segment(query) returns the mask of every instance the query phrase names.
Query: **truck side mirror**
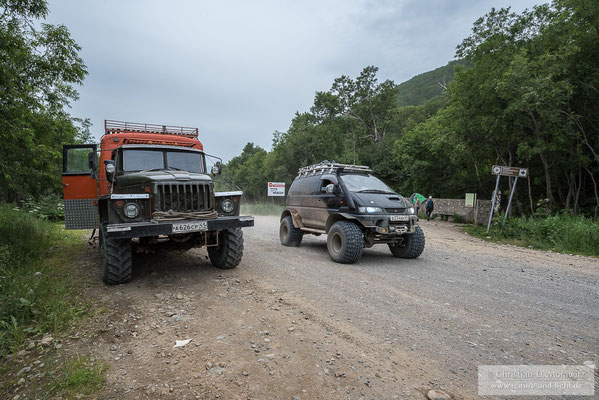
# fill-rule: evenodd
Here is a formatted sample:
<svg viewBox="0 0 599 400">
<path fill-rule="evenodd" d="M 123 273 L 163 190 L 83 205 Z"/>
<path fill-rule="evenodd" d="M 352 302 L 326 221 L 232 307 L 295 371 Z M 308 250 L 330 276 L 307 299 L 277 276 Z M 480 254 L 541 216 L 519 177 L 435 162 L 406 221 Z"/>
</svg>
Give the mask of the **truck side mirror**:
<svg viewBox="0 0 599 400">
<path fill-rule="evenodd" d="M 96 177 L 97 179 L 97 156 L 95 151 L 93 152 L 88 153 L 88 167 L 91 172 L 91 177 L 95 179 Z"/>
<path fill-rule="evenodd" d="M 335 185 L 331 183 L 332 184 L 328 184 L 326 187 L 325 193 L 328 194 L 336 194 Z"/>
<path fill-rule="evenodd" d="M 109 182 L 112 182 L 114 178 L 114 174 L 116 170 L 115 160 L 105 160 L 104 163 L 105 165 L 106 177 Z"/>
</svg>

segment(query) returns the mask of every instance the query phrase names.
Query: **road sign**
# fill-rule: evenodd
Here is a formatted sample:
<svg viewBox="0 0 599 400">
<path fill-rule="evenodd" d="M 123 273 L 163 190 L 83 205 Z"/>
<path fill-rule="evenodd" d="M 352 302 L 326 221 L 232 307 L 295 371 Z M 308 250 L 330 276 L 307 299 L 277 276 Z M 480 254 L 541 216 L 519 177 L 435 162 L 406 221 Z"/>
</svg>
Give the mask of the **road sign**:
<svg viewBox="0 0 599 400">
<path fill-rule="evenodd" d="M 285 196 L 285 183 L 283 182 L 268 182 L 268 189 L 267 195 L 270 196 Z"/>
<path fill-rule="evenodd" d="M 492 168 L 492 174 L 496 175 L 526 178 L 528 177 L 528 169 L 526 168 L 515 167 L 503 166 L 494 165 Z"/>
<path fill-rule="evenodd" d="M 469 207 L 472 208 L 475 206 L 476 200 L 476 193 L 466 193 L 465 198 L 465 207 Z"/>
</svg>

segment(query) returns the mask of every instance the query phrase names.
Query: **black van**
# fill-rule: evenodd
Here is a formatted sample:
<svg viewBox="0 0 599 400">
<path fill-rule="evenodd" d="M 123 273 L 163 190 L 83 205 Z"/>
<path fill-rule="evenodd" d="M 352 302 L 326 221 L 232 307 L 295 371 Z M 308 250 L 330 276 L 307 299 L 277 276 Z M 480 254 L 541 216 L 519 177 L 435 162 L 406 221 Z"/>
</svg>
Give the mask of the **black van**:
<svg viewBox="0 0 599 400">
<path fill-rule="evenodd" d="M 424 251 L 425 241 L 423 231 L 417 224 L 418 218 L 412 205 L 406 200 L 373 175 L 368 167 L 325 162 L 301 168 L 296 178 L 290 187 L 286 201 L 286 210 L 282 213 L 279 233 L 281 242 L 284 246 L 299 246 L 304 234 L 327 234 L 327 247 L 332 260 L 342 263 L 354 263 L 361 257 L 364 247 L 371 247 L 375 244 L 383 243 L 388 245 L 392 254 L 396 257 L 405 258 L 417 258 Z"/>
</svg>

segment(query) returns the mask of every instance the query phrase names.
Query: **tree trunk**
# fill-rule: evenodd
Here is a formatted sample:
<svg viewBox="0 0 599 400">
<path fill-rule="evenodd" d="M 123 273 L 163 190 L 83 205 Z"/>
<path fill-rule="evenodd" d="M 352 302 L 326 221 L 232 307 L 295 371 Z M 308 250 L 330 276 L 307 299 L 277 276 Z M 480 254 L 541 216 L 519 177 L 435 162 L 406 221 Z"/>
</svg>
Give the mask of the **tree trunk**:
<svg viewBox="0 0 599 400">
<path fill-rule="evenodd" d="M 552 189 L 550 169 L 545 153 L 543 151 L 539 151 L 539 156 L 543 165 L 545 175 L 547 196 L 548 202 L 548 208 L 551 210 L 553 206 L 554 200 Z M 533 113 L 529 111 L 529 115 L 534 125 L 534 133 L 536 138 L 538 142 L 543 142 L 540 136 L 540 128 Z"/>
<path fill-rule="evenodd" d="M 530 203 L 531 215 L 535 214 L 534 213 L 534 204 L 532 195 L 531 184 L 531 179 L 533 179 L 529 176 L 527 179 L 528 188 L 528 192 Z M 528 166 L 527 167 L 528 169 Z M 530 169 L 529 170 L 530 172 Z"/>
<path fill-rule="evenodd" d="M 550 168 L 545 155 L 543 152 L 539 152 L 539 156 L 543 165 L 546 183 L 546 191 L 547 199 L 549 200 L 548 207 L 551 210 L 555 201 L 553 196 L 551 179 Z"/>
<path fill-rule="evenodd" d="M 593 183 L 595 197 L 597 205 L 595 206 L 594 215 L 594 220 L 596 221 L 598 216 L 599 206 L 599 194 L 596 181 L 590 169 L 586 168 L 585 167 L 586 170 L 589 174 Z"/>
</svg>

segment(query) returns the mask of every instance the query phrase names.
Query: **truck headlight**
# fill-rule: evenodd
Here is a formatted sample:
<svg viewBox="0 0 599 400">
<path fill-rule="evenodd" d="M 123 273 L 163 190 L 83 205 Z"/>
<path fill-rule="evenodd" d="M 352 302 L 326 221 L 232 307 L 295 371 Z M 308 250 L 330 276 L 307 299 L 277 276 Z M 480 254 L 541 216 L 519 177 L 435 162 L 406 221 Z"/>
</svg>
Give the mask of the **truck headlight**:
<svg viewBox="0 0 599 400">
<path fill-rule="evenodd" d="M 221 204 L 221 208 L 224 213 L 229 213 L 233 211 L 235 207 L 235 206 L 232 200 L 230 199 L 224 199 Z"/>
<path fill-rule="evenodd" d="M 383 212 L 382 208 L 378 207 L 359 207 L 358 210 L 361 213 L 381 213 Z"/>
<path fill-rule="evenodd" d="M 408 210 L 408 213 L 411 214 L 415 214 L 415 209 L 414 207 L 410 207 Z"/>
<path fill-rule="evenodd" d="M 126 217 L 130 218 L 134 218 L 138 216 L 139 214 L 139 208 L 137 204 L 133 203 L 127 203 L 124 208 L 123 211 Z"/>
</svg>

